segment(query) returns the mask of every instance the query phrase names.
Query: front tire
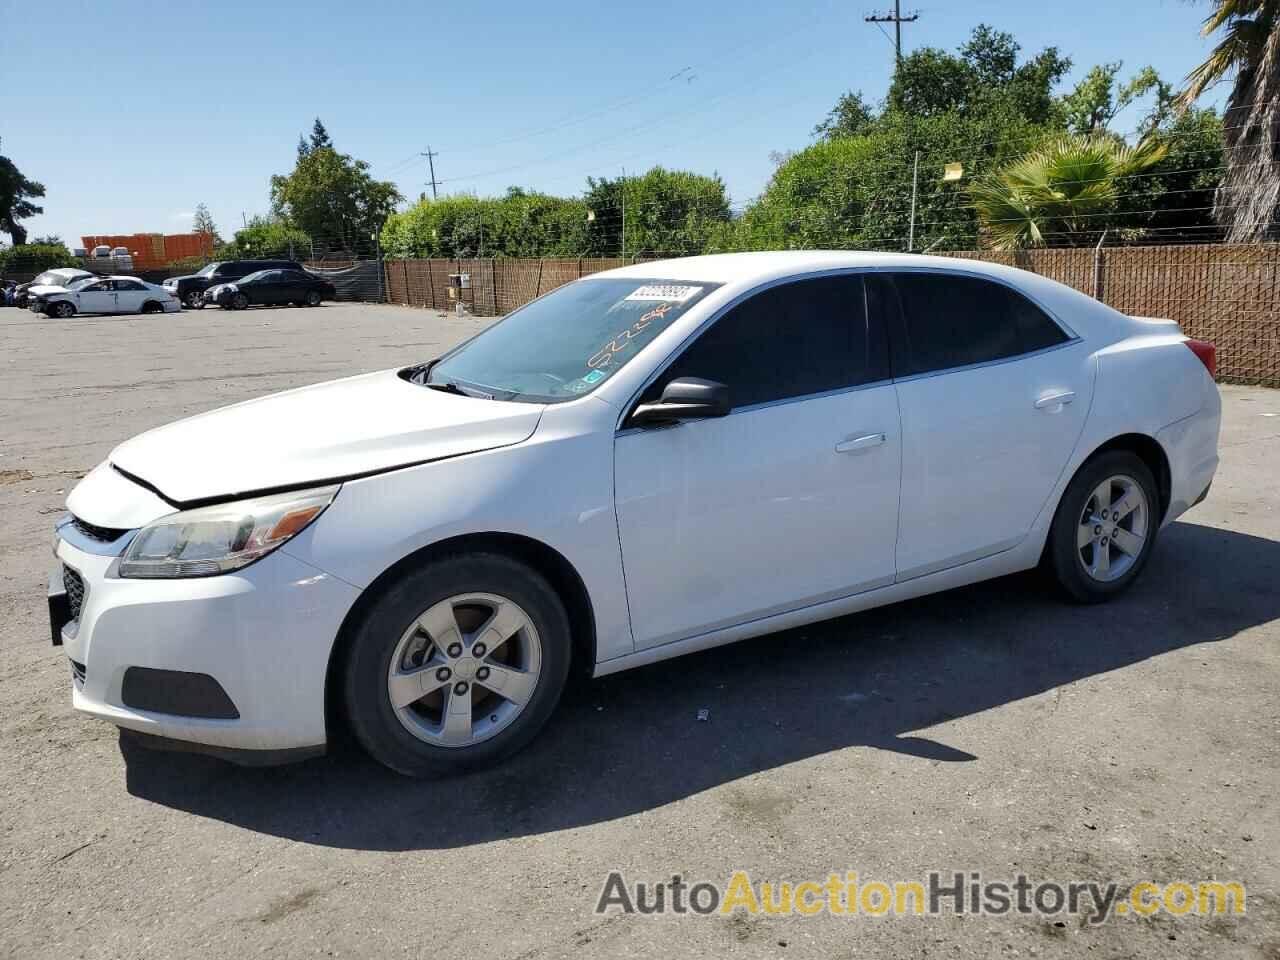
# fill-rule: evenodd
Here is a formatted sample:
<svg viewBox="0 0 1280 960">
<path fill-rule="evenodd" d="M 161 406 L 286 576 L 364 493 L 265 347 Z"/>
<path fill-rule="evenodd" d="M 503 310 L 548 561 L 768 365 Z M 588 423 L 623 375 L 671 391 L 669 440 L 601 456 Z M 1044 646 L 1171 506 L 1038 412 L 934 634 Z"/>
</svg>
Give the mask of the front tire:
<svg viewBox="0 0 1280 960">
<path fill-rule="evenodd" d="M 1143 570 L 1153 550 L 1161 518 L 1160 503 L 1156 484 L 1149 468 L 1135 453 L 1117 450 L 1097 455 L 1082 466 L 1065 491 L 1054 518 L 1047 558 L 1058 583 L 1070 598 L 1080 603 L 1098 603 L 1108 600 L 1128 588 Z"/>
<path fill-rule="evenodd" d="M 238 310 L 244 310 L 248 308 L 249 302 L 248 296 L 242 293 L 237 293 L 231 300 L 231 308 Z"/>
<path fill-rule="evenodd" d="M 185 296 L 183 300 L 185 306 L 191 309 L 203 309 L 205 304 L 203 291 L 190 291 Z"/>
<path fill-rule="evenodd" d="M 319 306 L 322 298 L 318 292 L 313 290 L 309 292 L 306 297 L 306 305 L 312 307 Z"/>
<path fill-rule="evenodd" d="M 410 570 L 380 595 L 355 629 L 345 671 L 344 695 L 348 718 L 355 737 L 376 760 L 405 775 L 417 777 L 455 773 L 492 764 L 522 749 L 547 722 L 563 691 L 571 658 L 570 623 L 559 596 L 539 573 L 509 558 L 488 552 L 444 558 Z"/>
<path fill-rule="evenodd" d="M 67 301 L 57 301 L 47 309 L 47 314 L 59 319 L 67 319 L 73 316 L 76 311 L 74 305 Z"/>
</svg>

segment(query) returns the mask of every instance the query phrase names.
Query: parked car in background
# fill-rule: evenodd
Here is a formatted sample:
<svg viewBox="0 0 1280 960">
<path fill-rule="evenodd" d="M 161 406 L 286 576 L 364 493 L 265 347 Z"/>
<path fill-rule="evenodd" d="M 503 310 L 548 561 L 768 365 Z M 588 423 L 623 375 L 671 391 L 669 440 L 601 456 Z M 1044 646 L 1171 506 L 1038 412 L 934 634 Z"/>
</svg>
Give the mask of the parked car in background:
<svg viewBox="0 0 1280 960">
<path fill-rule="evenodd" d="M 43 288 L 30 299 L 29 308 L 32 312 L 40 312 L 52 317 L 67 318 L 78 313 L 99 314 L 176 312 L 181 309 L 180 301 L 160 285 L 148 283 L 134 277 L 120 276 L 98 278 L 92 277 L 75 279 L 67 287 Z"/>
<path fill-rule="evenodd" d="M 128 249 L 122 246 L 112 247 L 105 245 L 99 245 L 93 249 L 90 259 L 92 265 L 97 265 L 100 269 L 116 271 L 133 271 L 133 259 Z"/>
<path fill-rule="evenodd" d="M 94 273 L 86 270 L 75 268 L 57 268 L 43 272 L 27 283 L 19 284 L 15 291 L 14 305 L 20 308 L 26 308 L 28 304 L 28 299 L 37 288 L 44 287 L 55 288 L 64 287 L 75 281 L 95 277 Z"/>
<path fill-rule="evenodd" d="M 296 269 L 269 269 L 251 274 L 240 280 L 211 287 L 204 295 L 206 303 L 214 303 L 226 309 L 245 309 L 251 305 L 274 305 L 287 304 L 317 306 L 324 300 L 333 300 L 337 294 L 332 283 Z"/>
<path fill-rule="evenodd" d="M 261 260 L 239 260 L 210 263 L 195 274 L 170 278 L 164 281 L 163 286 L 186 306 L 192 308 L 201 308 L 205 305 L 204 293 L 211 287 L 224 283 L 240 280 L 256 272 L 271 269 L 285 269 L 303 272 L 303 267 L 297 261 L 285 259 L 265 259 Z"/>
<path fill-rule="evenodd" d="M 53 638 L 69 660 L 74 707 L 119 725 L 255 763 L 322 752 L 339 713 L 372 756 L 404 774 L 436 774 L 488 764 L 523 748 L 553 712 L 572 664 L 595 676 L 1040 566 L 1077 602 L 1114 599 L 1140 576 L 1166 526 L 1205 497 L 1217 467 L 1221 401 L 1214 380 L 1215 347 L 1186 337 L 1173 321 L 1130 317 L 1044 276 L 995 264 L 905 254 L 788 252 L 695 257 L 616 268 L 557 288 L 435 360 L 258 398 L 152 430 L 120 445 L 71 492 L 58 532 L 49 603 Z M 1137 603 L 1157 603 L 1205 558 L 1183 549 Z M 1105 654 L 1107 614 L 1079 615 L 1087 637 Z"/>
</svg>

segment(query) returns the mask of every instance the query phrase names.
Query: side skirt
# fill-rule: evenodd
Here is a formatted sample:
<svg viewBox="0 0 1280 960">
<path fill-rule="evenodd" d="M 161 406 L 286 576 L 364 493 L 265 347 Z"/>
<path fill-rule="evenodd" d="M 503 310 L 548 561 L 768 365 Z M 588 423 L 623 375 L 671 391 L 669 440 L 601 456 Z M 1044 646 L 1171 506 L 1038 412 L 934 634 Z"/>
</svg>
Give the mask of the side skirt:
<svg viewBox="0 0 1280 960">
<path fill-rule="evenodd" d="M 670 642 L 597 663 L 592 676 L 598 677 L 754 637 L 955 588 L 1033 568 L 1037 565 L 1042 538 L 1028 537 L 1017 547 L 996 555 L 973 561 L 942 571 L 857 594 Z"/>
</svg>

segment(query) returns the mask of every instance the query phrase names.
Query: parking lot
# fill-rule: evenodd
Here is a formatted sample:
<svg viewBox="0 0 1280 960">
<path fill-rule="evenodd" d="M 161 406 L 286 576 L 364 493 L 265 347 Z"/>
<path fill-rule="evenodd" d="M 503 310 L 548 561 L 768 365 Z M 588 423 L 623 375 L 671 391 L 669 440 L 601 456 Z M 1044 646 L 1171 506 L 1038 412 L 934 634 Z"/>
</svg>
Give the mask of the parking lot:
<svg viewBox="0 0 1280 960">
<path fill-rule="evenodd" d="M 120 739 L 113 727 L 72 714 L 67 661 L 49 642 L 44 596 L 52 525 L 69 488 L 120 440 L 179 417 L 288 387 L 429 358 L 488 322 L 396 307 L 340 304 L 309 310 L 289 308 L 58 321 L 0 308 L 0 957 L 452 956 L 504 958 L 654 956 L 917 956 L 1280 957 L 1280 391 L 1225 386 L 1221 469 L 1208 500 L 1167 530 L 1143 578 L 1114 604 L 1088 608 L 1064 605 L 1029 574 L 757 639 L 576 686 L 530 751 L 495 770 L 437 783 L 402 780 L 342 744 L 328 757 L 281 769 L 242 769 L 197 756 L 148 752 Z M 1033 916 L 845 917 L 598 916 L 592 912 L 609 871 L 652 883 L 679 875 L 723 884 L 739 868 L 756 880 L 802 880 L 853 870 L 866 880 L 915 880 L 934 870 L 1069 881 L 1238 881 L 1248 888 L 1246 916 L 1117 918 L 1101 924 Z"/>
</svg>

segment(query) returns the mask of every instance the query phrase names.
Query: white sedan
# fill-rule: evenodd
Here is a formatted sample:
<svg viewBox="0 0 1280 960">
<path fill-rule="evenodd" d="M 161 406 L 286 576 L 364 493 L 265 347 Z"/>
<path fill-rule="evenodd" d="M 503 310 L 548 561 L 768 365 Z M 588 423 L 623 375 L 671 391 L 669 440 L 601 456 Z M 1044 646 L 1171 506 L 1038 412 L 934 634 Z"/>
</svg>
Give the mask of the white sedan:
<svg viewBox="0 0 1280 960">
<path fill-rule="evenodd" d="M 78 313 L 104 314 L 178 312 L 182 304 L 164 287 L 127 276 L 97 277 L 90 276 L 71 281 L 66 286 L 33 288 L 28 305 L 30 310 L 62 319 L 68 318 Z"/>
<path fill-rule="evenodd" d="M 251 763 L 289 759 L 323 751 L 329 702 L 372 756 L 407 775 L 437 774 L 492 762 L 525 746 L 553 712 L 572 664 L 596 676 L 1041 565 L 1076 602 L 1107 601 L 1142 573 L 1162 528 L 1206 496 L 1216 469 L 1220 412 L 1212 345 L 1186 338 L 1173 322 L 1128 317 L 1060 284 L 1010 267 L 909 255 L 801 252 L 715 256 L 638 264 L 559 287 L 435 361 L 272 395 L 158 428 L 122 444 L 72 491 L 58 533 L 50 602 L 54 638 L 71 662 L 74 707 L 119 725 Z"/>
</svg>

